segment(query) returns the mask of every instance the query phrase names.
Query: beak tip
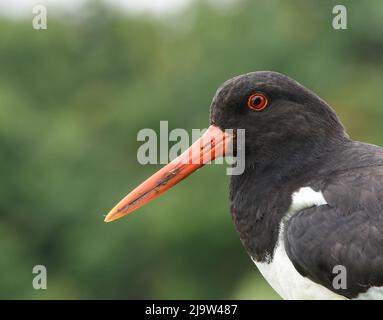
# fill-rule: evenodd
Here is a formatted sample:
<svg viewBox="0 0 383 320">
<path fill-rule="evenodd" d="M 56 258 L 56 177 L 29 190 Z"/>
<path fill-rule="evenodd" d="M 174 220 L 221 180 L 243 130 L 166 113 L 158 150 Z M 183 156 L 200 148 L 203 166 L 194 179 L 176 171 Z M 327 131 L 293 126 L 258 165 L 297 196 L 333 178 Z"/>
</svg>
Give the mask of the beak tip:
<svg viewBox="0 0 383 320">
<path fill-rule="evenodd" d="M 117 219 L 116 215 L 115 217 L 115 213 L 113 210 L 107 214 L 104 220 L 105 223 L 108 223 L 113 221 Z"/>
<path fill-rule="evenodd" d="M 112 209 L 105 217 L 104 222 L 107 223 L 112 222 L 119 219 L 129 213 L 129 211 L 124 211 L 120 210 L 118 205 Z"/>
</svg>

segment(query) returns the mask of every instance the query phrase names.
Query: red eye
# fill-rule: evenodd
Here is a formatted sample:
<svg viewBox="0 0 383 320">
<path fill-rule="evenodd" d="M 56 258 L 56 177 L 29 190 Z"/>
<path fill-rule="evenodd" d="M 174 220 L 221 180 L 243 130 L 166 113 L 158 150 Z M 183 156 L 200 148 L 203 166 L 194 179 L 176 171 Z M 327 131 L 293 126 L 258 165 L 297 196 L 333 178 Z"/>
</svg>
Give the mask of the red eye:
<svg viewBox="0 0 383 320">
<path fill-rule="evenodd" d="M 251 95 L 248 100 L 248 107 L 253 110 L 256 111 L 260 111 L 264 109 L 265 109 L 268 104 L 268 100 L 264 94 L 260 93 L 256 93 L 252 95 Z"/>
</svg>

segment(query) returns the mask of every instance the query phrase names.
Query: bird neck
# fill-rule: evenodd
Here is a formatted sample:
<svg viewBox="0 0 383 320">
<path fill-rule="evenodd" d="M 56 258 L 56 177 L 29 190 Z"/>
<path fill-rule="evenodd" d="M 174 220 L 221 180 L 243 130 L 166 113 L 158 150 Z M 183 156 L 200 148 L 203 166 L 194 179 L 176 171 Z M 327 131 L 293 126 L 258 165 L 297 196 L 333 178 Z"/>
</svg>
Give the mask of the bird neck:
<svg viewBox="0 0 383 320">
<path fill-rule="evenodd" d="M 274 157 L 270 157 L 270 149 L 257 153 L 258 159 L 246 159 L 247 164 L 242 175 L 232 176 L 230 186 L 230 200 L 232 216 L 243 245 L 252 258 L 258 261 L 267 261 L 272 259 L 274 249 L 278 241 L 280 223 L 290 207 L 292 193 L 318 179 L 317 174 L 335 153 L 347 145 L 347 139 L 333 139 L 324 145 L 319 145 L 312 141 L 311 146 L 303 144 L 298 149 L 287 146 L 281 146 L 280 150 L 271 150 L 276 153 Z"/>
</svg>

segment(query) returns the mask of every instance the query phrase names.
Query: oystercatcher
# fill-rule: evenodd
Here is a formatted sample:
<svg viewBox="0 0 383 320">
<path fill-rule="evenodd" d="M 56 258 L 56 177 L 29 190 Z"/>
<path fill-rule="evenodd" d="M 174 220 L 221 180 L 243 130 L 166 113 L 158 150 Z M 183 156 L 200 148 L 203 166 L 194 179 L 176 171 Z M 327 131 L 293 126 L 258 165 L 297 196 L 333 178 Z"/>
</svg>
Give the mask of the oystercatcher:
<svg viewBox="0 0 383 320">
<path fill-rule="evenodd" d="M 377 146 L 351 140 L 334 111 L 326 102 L 294 80 L 277 72 L 262 71 L 244 74 L 226 81 L 218 90 L 213 99 L 210 110 L 211 125 L 201 139 L 214 140 L 211 144 L 196 142 L 183 154 L 160 170 L 125 197 L 105 218 L 107 222 L 115 220 L 129 213 L 150 201 L 205 164 L 194 161 L 210 152 L 213 158 L 224 155 L 228 152 L 229 143 L 236 139 L 235 130 L 245 129 L 245 169 L 242 175 L 232 175 L 230 185 L 230 200 L 232 217 L 244 247 L 267 281 L 284 299 L 383 299 L 383 149 Z M 337 270 L 343 271 L 343 285 L 334 285 L 335 277 L 339 275 Z M 227 133 L 226 129 L 234 129 L 234 134 Z"/>
</svg>

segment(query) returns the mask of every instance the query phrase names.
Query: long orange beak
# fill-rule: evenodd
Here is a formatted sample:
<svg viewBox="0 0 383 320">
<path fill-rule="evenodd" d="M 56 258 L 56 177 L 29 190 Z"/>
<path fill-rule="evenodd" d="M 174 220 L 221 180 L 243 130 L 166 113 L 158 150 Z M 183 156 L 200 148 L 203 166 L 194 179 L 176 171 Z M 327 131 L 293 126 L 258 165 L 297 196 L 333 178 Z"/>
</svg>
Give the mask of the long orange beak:
<svg viewBox="0 0 383 320">
<path fill-rule="evenodd" d="M 207 163 L 215 159 L 228 153 L 233 139 L 233 135 L 222 131 L 221 129 L 212 124 L 203 135 L 182 154 L 150 177 L 119 202 L 108 214 L 105 219 L 105 222 L 110 222 L 120 218 L 134 211 L 157 197 L 171 188 Z"/>
</svg>

